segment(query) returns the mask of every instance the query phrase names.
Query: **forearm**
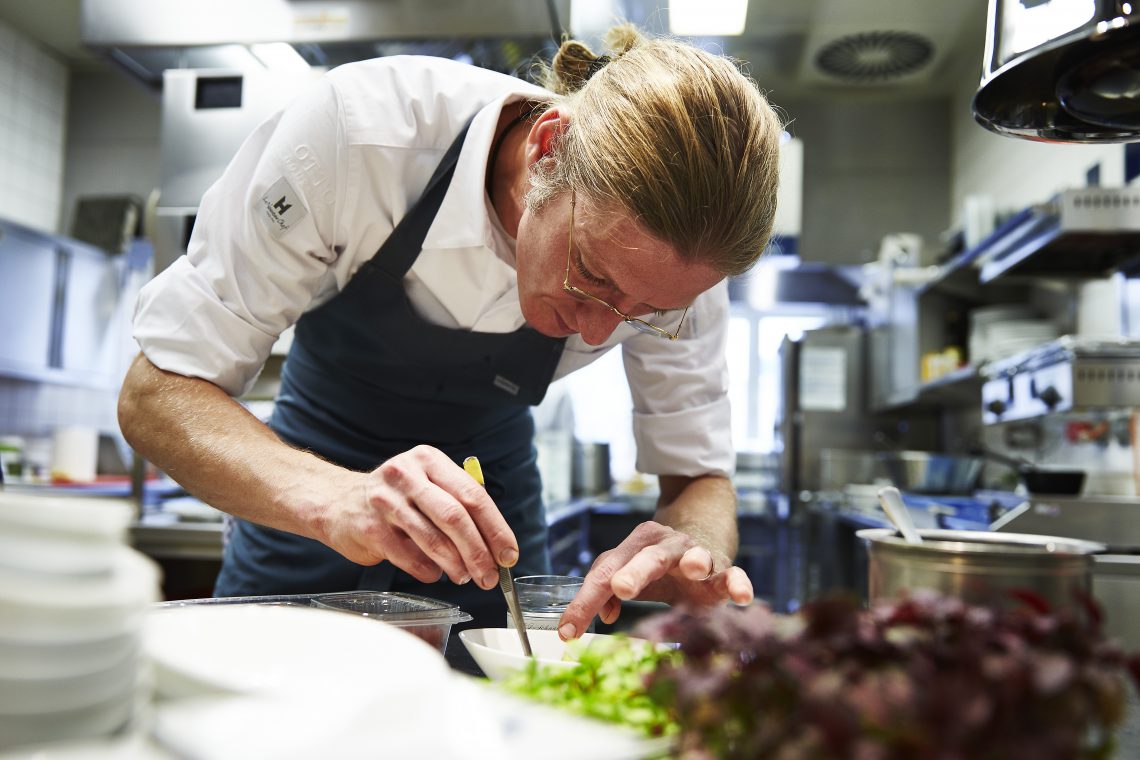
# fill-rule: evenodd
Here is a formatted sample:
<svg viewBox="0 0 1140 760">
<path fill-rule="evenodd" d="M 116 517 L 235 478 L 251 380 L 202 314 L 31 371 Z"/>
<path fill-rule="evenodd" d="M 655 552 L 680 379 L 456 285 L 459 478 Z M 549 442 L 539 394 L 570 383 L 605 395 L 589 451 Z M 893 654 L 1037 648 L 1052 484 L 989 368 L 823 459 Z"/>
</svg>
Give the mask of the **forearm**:
<svg viewBox="0 0 1140 760">
<path fill-rule="evenodd" d="M 660 476 L 661 493 L 655 517 L 656 521 L 689 535 L 707 549 L 722 552 L 730 560 L 734 558 L 738 547 L 738 537 L 735 489 L 727 478 L 711 476 L 692 478 L 673 476 Z"/>
<path fill-rule="evenodd" d="M 275 528 L 323 540 L 329 509 L 353 490 L 362 487 L 362 477 L 281 442 L 272 431 L 218 387 L 207 381 L 162 371 L 140 354 L 129 369 L 119 401 L 119 422 L 127 441 L 143 456 L 200 499 L 230 514 Z"/>
</svg>

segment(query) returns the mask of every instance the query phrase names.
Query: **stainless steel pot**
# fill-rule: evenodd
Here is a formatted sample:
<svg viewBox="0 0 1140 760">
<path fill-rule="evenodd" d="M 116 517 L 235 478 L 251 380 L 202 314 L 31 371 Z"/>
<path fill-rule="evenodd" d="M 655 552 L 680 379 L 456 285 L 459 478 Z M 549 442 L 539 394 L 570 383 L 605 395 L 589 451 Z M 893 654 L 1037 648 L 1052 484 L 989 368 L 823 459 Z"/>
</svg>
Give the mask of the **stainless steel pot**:
<svg viewBox="0 0 1140 760">
<path fill-rule="evenodd" d="M 610 451 L 608 443 L 586 443 L 575 441 L 573 449 L 572 464 L 572 495 L 577 496 L 589 496 L 606 493 L 611 489 L 610 460 Z"/>
<path fill-rule="evenodd" d="M 903 590 L 933 589 L 974 604 L 1006 606 L 1016 602 L 1009 591 L 1020 590 L 1032 592 L 1047 600 L 1056 610 L 1075 603 L 1074 591 L 1091 593 L 1094 555 L 1105 551 L 1105 545 L 1088 541 L 1048 536 L 977 531 L 919 530 L 923 544 L 909 544 L 892 529 L 864 529 L 856 534 L 866 542 L 869 556 L 869 598 L 871 602 L 893 599 Z"/>
</svg>

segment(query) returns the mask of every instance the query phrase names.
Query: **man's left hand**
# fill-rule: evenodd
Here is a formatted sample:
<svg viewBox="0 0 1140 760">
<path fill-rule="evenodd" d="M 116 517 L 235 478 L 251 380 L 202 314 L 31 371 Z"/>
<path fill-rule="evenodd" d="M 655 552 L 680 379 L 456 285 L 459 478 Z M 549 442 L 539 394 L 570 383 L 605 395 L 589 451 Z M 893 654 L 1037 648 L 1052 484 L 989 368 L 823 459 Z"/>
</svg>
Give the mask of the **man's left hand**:
<svg viewBox="0 0 1140 760">
<path fill-rule="evenodd" d="M 729 602 L 748 605 L 754 598 L 752 583 L 743 569 L 733 566 L 729 557 L 718 551 L 705 548 L 689 535 L 657 522 L 650 521 L 641 524 L 618 546 L 599 555 L 587 575 L 582 588 L 560 619 L 559 632 L 562 639 L 575 638 L 585 630 L 596 614 L 607 624 L 615 621 L 620 613 L 621 601 L 634 599 L 672 603 L 683 602 L 700 606 L 713 606 Z"/>
</svg>

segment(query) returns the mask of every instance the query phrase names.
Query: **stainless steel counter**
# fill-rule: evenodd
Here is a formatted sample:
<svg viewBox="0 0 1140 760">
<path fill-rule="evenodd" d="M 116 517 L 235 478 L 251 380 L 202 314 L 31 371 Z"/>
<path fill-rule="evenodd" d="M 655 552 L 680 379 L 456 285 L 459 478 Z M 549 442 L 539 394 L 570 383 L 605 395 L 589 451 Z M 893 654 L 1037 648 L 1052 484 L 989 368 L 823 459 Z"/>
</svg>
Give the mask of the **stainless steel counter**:
<svg viewBox="0 0 1140 760">
<path fill-rule="evenodd" d="M 130 527 L 130 543 L 141 552 L 157 559 L 183 559 L 220 561 L 223 553 L 222 522 L 173 522 L 166 524 L 148 524 L 136 523 Z"/>
</svg>

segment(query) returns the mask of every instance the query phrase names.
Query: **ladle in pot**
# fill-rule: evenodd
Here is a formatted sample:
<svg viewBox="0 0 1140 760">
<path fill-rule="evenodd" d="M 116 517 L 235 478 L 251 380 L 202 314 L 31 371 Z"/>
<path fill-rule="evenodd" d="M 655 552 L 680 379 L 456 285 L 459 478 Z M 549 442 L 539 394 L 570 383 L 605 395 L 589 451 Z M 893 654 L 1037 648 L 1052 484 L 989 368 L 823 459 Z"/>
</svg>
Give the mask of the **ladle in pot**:
<svg viewBox="0 0 1140 760">
<path fill-rule="evenodd" d="M 900 532 L 906 541 L 911 544 L 919 544 L 924 543 L 915 526 L 898 488 L 893 486 L 888 486 L 879 490 L 878 497 L 883 508 L 888 517 Z"/>
</svg>

